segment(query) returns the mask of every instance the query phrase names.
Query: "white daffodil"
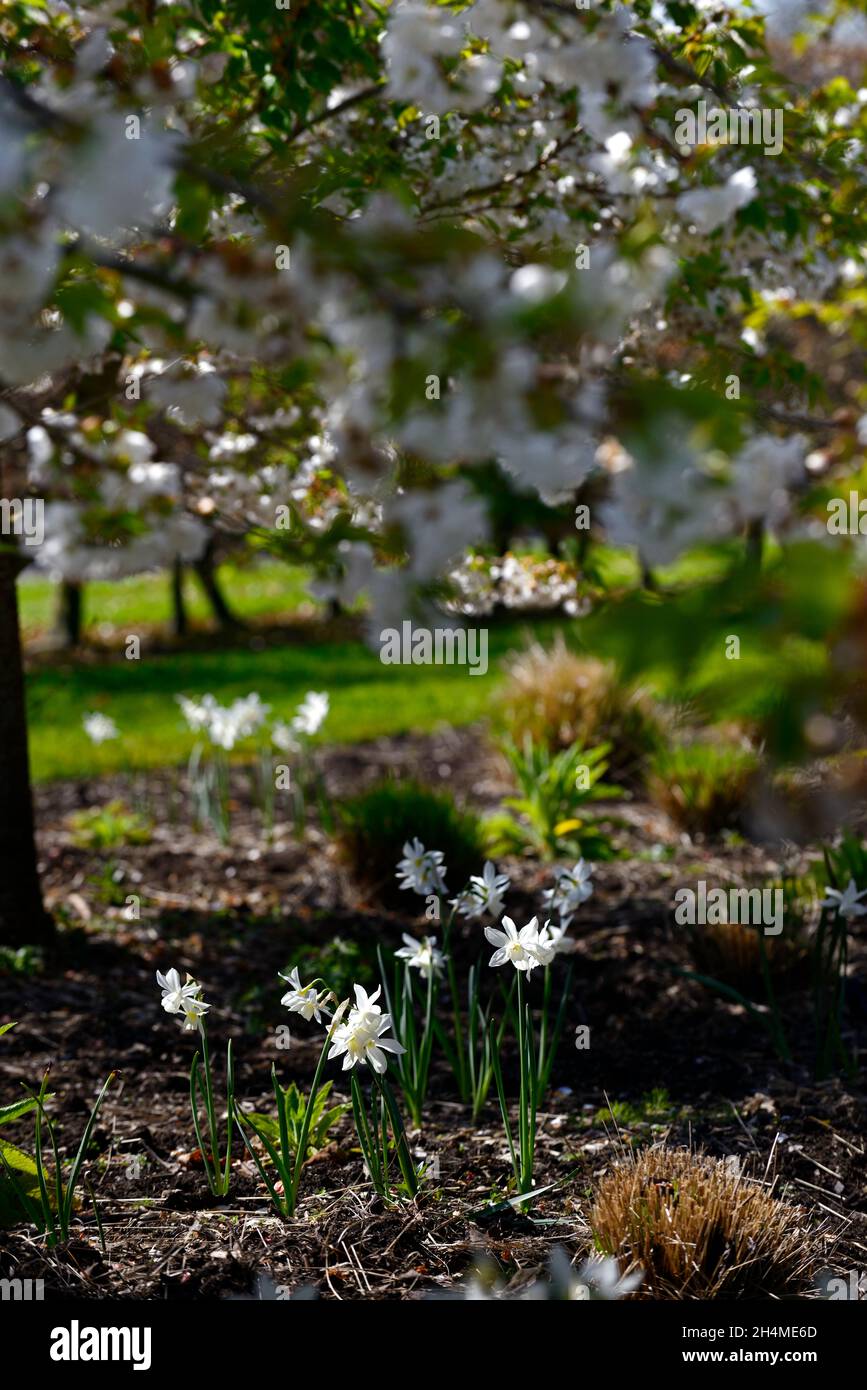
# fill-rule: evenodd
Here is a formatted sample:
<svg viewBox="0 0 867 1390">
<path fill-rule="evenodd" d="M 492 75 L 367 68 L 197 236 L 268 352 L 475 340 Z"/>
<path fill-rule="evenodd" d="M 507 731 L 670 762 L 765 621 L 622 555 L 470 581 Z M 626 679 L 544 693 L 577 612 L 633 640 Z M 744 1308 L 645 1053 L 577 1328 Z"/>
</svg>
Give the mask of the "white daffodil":
<svg viewBox="0 0 867 1390">
<path fill-rule="evenodd" d="M 492 861 L 486 861 L 482 876 L 474 875 L 470 878 L 468 888 L 450 903 L 462 917 L 473 920 L 487 913 L 496 919 L 500 917 L 504 908 L 504 893 L 509 889 L 511 881 L 508 874 L 498 873 Z"/>
<path fill-rule="evenodd" d="M 374 1027 L 382 1015 L 382 1008 L 377 1002 L 381 994 L 381 985 L 370 996 L 362 986 L 355 984 L 353 988 L 355 999 L 355 1007 L 350 1010 L 350 1021 L 356 1027 Z"/>
<path fill-rule="evenodd" d="M 485 926 L 485 938 L 496 948 L 489 962 L 490 966 L 497 967 L 510 963 L 519 971 L 531 972 L 539 963 L 536 951 L 538 944 L 538 919 L 534 917 L 527 925 L 519 929 L 511 918 L 504 916 L 502 922 L 504 930 Z"/>
<path fill-rule="evenodd" d="M 311 736 L 316 734 L 327 716 L 330 705 L 329 695 L 324 692 L 308 691 L 291 722 L 291 727 L 298 732 Z"/>
<path fill-rule="evenodd" d="M 567 935 L 567 930 L 566 926 L 562 924 L 556 927 L 553 923 L 547 922 L 546 928 L 554 948 L 555 954 L 566 953 L 570 952 L 574 950 L 574 943 Z"/>
<path fill-rule="evenodd" d="M 417 837 L 411 842 L 406 842 L 403 847 L 403 857 L 398 863 L 396 877 L 404 880 L 398 885 L 402 889 L 410 889 L 419 894 L 442 893 L 446 891 L 445 877 L 446 867 L 442 851 L 427 851 Z"/>
<path fill-rule="evenodd" d="M 278 721 L 273 724 L 271 732 L 272 743 L 280 752 L 295 754 L 301 751 L 301 744 L 291 725 Z"/>
<path fill-rule="evenodd" d="M 440 973 L 444 966 L 445 958 L 436 945 L 437 938 L 426 936 L 420 941 L 405 933 L 401 936 L 406 945 L 395 952 L 396 958 L 405 960 L 410 968 L 418 969 L 425 980 L 430 979 L 432 975 Z"/>
<path fill-rule="evenodd" d="M 369 997 L 363 988 L 356 984 L 354 988 L 356 1007 L 350 1010 L 345 1023 L 341 1022 L 332 1031 L 332 1043 L 328 1056 L 329 1060 L 343 1055 L 343 1070 L 349 1070 L 361 1061 L 369 1065 L 378 1074 L 383 1074 L 387 1067 L 387 1053 L 402 1054 L 406 1049 L 395 1040 L 384 1036 L 391 1026 L 390 1014 L 383 1014 L 376 1002 L 381 990 L 378 989 Z"/>
<path fill-rule="evenodd" d="M 558 912 L 562 928 L 568 928 L 576 911 L 593 894 L 592 876 L 593 866 L 580 859 L 573 869 L 569 870 L 561 867 L 555 870 L 555 886 L 542 893 L 546 908 Z"/>
<path fill-rule="evenodd" d="M 639 1287 L 643 1280 L 643 1274 L 640 1270 L 627 1275 L 621 1275 L 618 1261 L 612 1257 L 590 1257 L 583 1264 L 577 1274 L 577 1285 L 589 1288 L 589 1297 L 594 1300 L 603 1301 L 614 1301 L 625 1297 Z M 573 1292 L 570 1297 L 587 1297 L 587 1295 Z"/>
<path fill-rule="evenodd" d="M 164 975 L 157 970 L 156 975 L 157 982 L 162 992 L 161 1005 L 166 1012 L 175 1015 L 183 1013 L 185 1018 L 184 1027 L 188 1030 L 198 1027 L 201 1019 L 210 1007 L 199 997 L 202 986 L 188 975 L 186 982 L 182 984 L 178 970 L 172 968 Z"/>
<path fill-rule="evenodd" d="M 562 937 L 563 931 L 559 929 L 559 936 L 555 934 L 558 930 L 552 928 L 550 922 L 546 922 L 538 932 L 534 943 L 531 949 L 538 965 L 547 966 L 552 962 L 559 950 L 559 941 Z"/>
<path fill-rule="evenodd" d="M 216 704 L 214 696 L 207 694 L 198 702 L 181 695 L 175 697 L 189 728 L 194 732 L 198 732 L 207 727 L 210 720 L 212 711 Z"/>
<path fill-rule="evenodd" d="M 183 1030 L 190 1031 L 200 1029 L 202 1019 L 211 1006 L 198 997 L 187 996 L 182 1000 L 181 1009 L 184 1015 Z"/>
<path fill-rule="evenodd" d="M 176 697 L 189 728 L 194 732 L 205 732 L 212 744 L 227 751 L 231 751 L 239 741 L 249 738 L 262 727 L 270 711 L 270 706 L 264 704 L 254 691 L 247 696 L 237 699 L 229 706 L 221 706 L 211 694 L 207 694 L 198 701 L 190 700 L 183 696 Z"/>
<path fill-rule="evenodd" d="M 98 745 L 102 743 L 119 737 L 119 731 L 113 719 L 98 712 L 92 712 L 85 715 L 83 719 L 83 726 L 87 735 L 94 744 Z"/>
<path fill-rule="evenodd" d="M 845 918 L 858 917 L 867 913 L 867 908 L 858 901 L 867 894 L 867 890 L 858 891 L 854 879 L 850 878 L 849 882 L 842 892 L 830 887 L 826 888 L 826 896 L 821 905 L 822 908 L 835 908 L 839 915 Z"/>
<path fill-rule="evenodd" d="M 281 999 L 280 1003 L 291 1011 L 297 1013 L 307 1021 L 314 1019 L 317 1023 L 321 1023 L 321 1014 L 329 997 L 329 991 L 317 991 L 314 985 L 303 986 L 300 980 L 298 968 L 294 967 L 288 976 L 280 974 L 280 978 L 286 981 L 292 987 Z"/>
<path fill-rule="evenodd" d="M 265 723 L 272 707 L 264 704 L 257 692 L 252 692 L 247 696 L 235 700 L 230 708 L 230 712 L 236 724 L 239 737 L 244 738 L 250 737 L 254 733 Z"/>
</svg>

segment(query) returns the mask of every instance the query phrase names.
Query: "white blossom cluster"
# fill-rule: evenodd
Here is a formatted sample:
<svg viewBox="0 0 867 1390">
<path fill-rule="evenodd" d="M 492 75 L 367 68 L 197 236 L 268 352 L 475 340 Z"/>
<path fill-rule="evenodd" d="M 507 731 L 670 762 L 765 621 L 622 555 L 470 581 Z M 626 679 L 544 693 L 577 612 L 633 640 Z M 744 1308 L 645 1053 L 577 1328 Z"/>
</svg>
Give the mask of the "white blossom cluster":
<svg viewBox="0 0 867 1390">
<path fill-rule="evenodd" d="M 805 440 L 761 431 L 724 458 L 669 412 L 643 441 L 612 425 L 612 379 L 661 348 L 670 333 L 688 339 L 743 317 L 741 291 L 722 283 L 705 305 L 683 304 L 675 318 L 664 305 L 690 256 L 727 248 L 764 291 L 760 324 L 738 327 L 745 353 L 765 351 L 764 325 L 800 295 L 811 301 L 861 280 L 864 265 L 850 246 L 841 262 L 822 247 L 739 226 L 739 215 L 774 192 L 775 163 L 737 145 L 721 146 L 699 164 L 681 158 L 667 135 L 673 108 L 709 94 L 662 64 L 650 38 L 679 32 L 661 5 L 645 19 L 630 7 L 570 16 L 521 0 L 480 0 L 463 10 L 425 0 L 399 0 L 388 9 L 379 39 L 387 103 L 413 111 L 395 136 L 411 202 L 353 180 L 322 193 L 321 206 L 342 228 L 332 244 L 301 223 L 277 242 L 271 184 L 251 193 L 227 178 L 199 240 L 175 237 L 169 261 L 158 250 L 177 216 L 177 172 L 195 178 L 196 142 L 213 128 L 202 95 L 223 78 L 226 54 L 196 56 L 197 38 L 186 35 L 171 63 L 132 78 L 121 103 L 107 74 L 116 56 L 114 15 L 81 17 L 73 64 L 60 77 L 49 63 L 22 97 L 0 86 L 0 190 L 12 212 L 0 228 L 0 427 L 5 441 L 26 438 L 31 484 L 49 499 L 38 565 L 65 579 L 113 577 L 199 557 L 213 532 L 275 531 L 283 514 L 312 541 L 347 523 L 322 592 L 369 600 L 372 633 L 407 613 L 435 580 L 449 574 L 457 590 L 454 611 L 470 614 L 505 607 L 582 609 L 576 575 L 508 554 L 487 564 L 465 553 L 487 539 L 486 504 L 454 469 L 495 461 L 523 488 L 558 506 L 601 470 L 600 444 L 613 437 L 627 463 L 610 474 L 604 503 L 594 521 L 613 544 L 632 546 L 650 566 L 760 521 L 775 529 L 792 526 L 809 450 Z M 863 16 L 800 0 L 760 0 L 771 40 L 783 44 L 802 27 L 853 53 L 865 42 Z M 128 428 L 60 407 L 67 375 L 101 369 L 115 352 L 131 418 Z M 383 118 L 352 102 L 349 110 L 311 125 L 298 143 L 302 168 Z M 73 255 L 116 277 L 73 312 L 67 311 Z M 295 359 L 305 360 L 311 385 L 303 404 L 265 380 Z M 428 249 L 441 223 L 459 224 L 472 239 L 451 250 Z M 273 152 L 253 119 L 242 132 L 265 165 Z M 867 92 L 856 87 L 837 121 L 861 120 Z M 852 140 L 845 154 L 853 178 L 865 171 L 862 143 Z M 337 86 L 327 102 L 337 113 L 359 90 Z M 393 383 L 414 374 L 418 389 L 402 400 Z M 55 388 L 51 406 L 28 404 L 47 383 Z M 700 6 L 710 25 L 726 23 L 713 5 Z M 739 101 L 757 100 L 747 69 Z M 674 371 L 669 379 L 689 391 L 690 373 Z M 635 246 L 626 234 L 636 221 L 646 232 Z M 574 259 L 580 243 L 591 255 L 586 270 Z M 408 476 L 406 459 L 426 465 Z"/>
<path fill-rule="evenodd" d="M 552 559 L 541 559 L 535 556 L 508 554 L 495 560 L 482 555 L 468 555 L 448 575 L 456 594 L 447 606 L 464 616 L 490 614 L 497 606 L 522 611 L 561 610 L 570 615 L 579 615 L 589 611 L 590 601 L 581 591 L 579 577 L 568 563 Z"/>
</svg>

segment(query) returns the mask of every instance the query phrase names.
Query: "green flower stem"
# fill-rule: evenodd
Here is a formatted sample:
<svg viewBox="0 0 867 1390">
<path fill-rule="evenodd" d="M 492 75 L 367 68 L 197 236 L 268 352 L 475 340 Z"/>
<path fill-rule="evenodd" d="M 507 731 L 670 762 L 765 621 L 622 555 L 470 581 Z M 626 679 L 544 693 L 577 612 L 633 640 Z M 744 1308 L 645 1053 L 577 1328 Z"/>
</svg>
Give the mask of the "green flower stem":
<svg viewBox="0 0 867 1390">
<path fill-rule="evenodd" d="M 307 1147 L 313 1112 L 321 1081 L 322 1074 L 337 1023 L 332 1021 L 320 1053 L 301 1127 L 289 1191 L 289 1215 L 294 1213 Z"/>
<path fill-rule="evenodd" d="M 456 974 L 450 944 L 450 940 L 456 912 L 453 907 L 443 932 L 443 951 L 446 958 L 446 970 L 451 1000 L 454 1039 L 455 1075 L 461 1102 L 468 1103 L 473 1095 L 469 1080 Z"/>
<path fill-rule="evenodd" d="M 231 1039 L 227 1047 L 227 1131 L 225 1160 L 220 1159 L 219 1127 L 214 1104 L 214 1090 L 206 1024 L 203 1017 L 199 1022 L 202 1045 L 201 1054 L 197 1051 L 193 1059 L 190 1076 L 190 1094 L 192 1115 L 195 1133 L 202 1156 L 209 1187 L 214 1196 L 225 1196 L 230 1186 L 234 1100 L 234 1067 Z M 198 1097 L 204 1101 L 208 1121 L 209 1149 L 204 1142 L 198 1117 Z"/>
</svg>

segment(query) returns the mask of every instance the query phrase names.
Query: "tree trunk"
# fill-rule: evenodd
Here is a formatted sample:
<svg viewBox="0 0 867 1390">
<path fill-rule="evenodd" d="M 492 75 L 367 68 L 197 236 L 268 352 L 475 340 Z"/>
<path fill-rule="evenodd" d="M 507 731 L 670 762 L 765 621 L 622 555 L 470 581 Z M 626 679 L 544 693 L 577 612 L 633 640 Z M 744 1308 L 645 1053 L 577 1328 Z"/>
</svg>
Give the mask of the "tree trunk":
<svg viewBox="0 0 867 1390">
<path fill-rule="evenodd" d="M 213 541 L 210 541 L 200 559 L 194 562 L 194 567 L 203 589 L 209 601 L 220 628 L 224 629 L 242 626 L 241 621 L 233 614 L 224 597 L 217 581 Z"/>
<path fill-rule="evenodd" d="M 22 656 L 18 613 L 16 579 L 22 567 L 20 558 L 9 548 L 0 548 L 0 944 L 11 946 L 48 944 L 54 937 L 54 924 L 43 905 L 38 873 L 32 798 L 29 777 L 28 743 Z"/>
<path fill-rule="evenodd" d="M 173 622 L 173 635 L 180 639 L 188 634 L 188 622 L 183 587 L 184 570 L 183 561 L 175 560 L 172 570 L 171 587 Z"/>
<path fill-rule="evenodd" d="M 747 566 L 755 572 L 760 571 L 762 566 L 764 543 L 764 520 L 760 518 L 749 522 L 747 529 L 745 546 Z"/>
<path fill-rule="evenodd" d="M 83 600 L 83 586 L 79 583 L 63 580 L 60 585 L 57 614 L 57 632 L 66 647 L 77 647 L 81 640 Z"/>
</svg>

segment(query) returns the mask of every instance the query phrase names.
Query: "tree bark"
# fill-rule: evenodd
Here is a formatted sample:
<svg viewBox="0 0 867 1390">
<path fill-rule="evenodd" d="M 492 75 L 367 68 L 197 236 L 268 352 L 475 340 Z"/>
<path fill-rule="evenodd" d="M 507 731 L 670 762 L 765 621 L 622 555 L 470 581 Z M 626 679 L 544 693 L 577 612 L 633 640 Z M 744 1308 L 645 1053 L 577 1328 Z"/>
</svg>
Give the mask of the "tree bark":
<svg viewBox="0 0 867 1390">
<path fill-rule="evenodd" d="M 63 580 L 60 585 L 57 615 L 57 631 L 66 647 L 77 647 L 81 640 L 83 600 L 83 586 L 79 583 Z"/>
<path fill-rule="evenodd" d="M 200 559 L 194 562 L 194 567 L 203 589 L 209 601 L 220 628 L 224 629 L 242 626 L 241 620 L 233 614 L 226 601 L 217 581 L 214 548 L 214 542 L 210 541 Z"/>
<path fill-rule="evenodd" d="M 54 936 L 54 922 L 44 908 L 38 873 L 32 796 L 30 784 L 27 727 L 16 579 L 23 566 L 19 556 L 8 546 L 0 546 L 0 943 L 10 946 L 50 944 Z"/>
</svg>

